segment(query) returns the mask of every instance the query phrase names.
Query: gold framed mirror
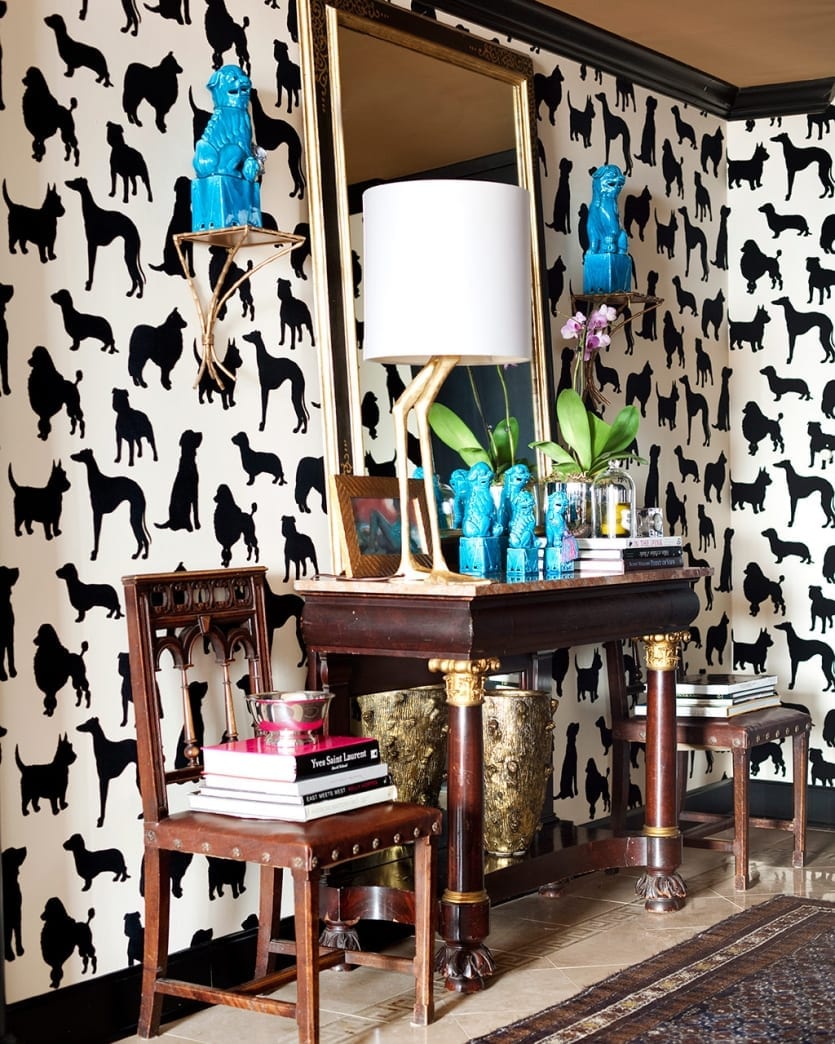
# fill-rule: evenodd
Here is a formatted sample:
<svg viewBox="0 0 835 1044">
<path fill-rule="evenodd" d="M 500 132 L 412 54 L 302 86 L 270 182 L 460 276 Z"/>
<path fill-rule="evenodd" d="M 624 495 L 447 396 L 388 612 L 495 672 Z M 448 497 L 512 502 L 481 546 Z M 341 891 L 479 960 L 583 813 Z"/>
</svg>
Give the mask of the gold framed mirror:
<svg viewBox="0 0 835 1044">
<path fill-rule="evenodd" d="M 376 398 L 381 415 L 385 413 L 386 381 L 382 366 L 370 364 L 364 376 L 361 361 L 361 214 L 356 203 L 364 187 L 390 179 L 432 176 L 512 180 L 530 191 L 533 361 L 512 376 L 512 412 L 519 417 L 521 430 L 536 439 L 548 438 L 549 396 L 553 387 L 541 263 L 541 211 L 536 164 L 536 126 L 532 61 L 524 55 L 473 34 L 377 0 L 298 0 L 315 308 L 322 380 L 325 474 L 364 474 L 371 459 L 368 437 L 376 438 L 362 407 Z M 340 553 L 333 509 L 329 513 L 334 557 Z M 426 230 L 436 236 L 442 249 L 443 230 Z M 373 473 L 386 474 L 378 458 Z M 365 385 L 376 380 L 376 394 Z"/>
</svg>

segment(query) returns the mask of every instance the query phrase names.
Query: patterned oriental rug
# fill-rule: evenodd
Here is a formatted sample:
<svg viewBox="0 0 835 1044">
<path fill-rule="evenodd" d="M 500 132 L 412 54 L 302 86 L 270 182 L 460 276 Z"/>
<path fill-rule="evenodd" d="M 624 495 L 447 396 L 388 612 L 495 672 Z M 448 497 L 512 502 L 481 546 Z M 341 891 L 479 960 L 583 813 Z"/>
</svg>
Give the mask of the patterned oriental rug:
<svg viewBox="0 0 835 1044">
<path fill-rule="evenodd" d="M 565 1044 L 577 1041 L 597 1041 L 601 1044 L 654 1041 L 676 1044 L 792 1042 L 835 1042 L 835 903 L 781 895 L 733 916 L 681 944 L 614 975 L 562 1003 L 473 1040 L 469 1044 Z"/>
</svg>

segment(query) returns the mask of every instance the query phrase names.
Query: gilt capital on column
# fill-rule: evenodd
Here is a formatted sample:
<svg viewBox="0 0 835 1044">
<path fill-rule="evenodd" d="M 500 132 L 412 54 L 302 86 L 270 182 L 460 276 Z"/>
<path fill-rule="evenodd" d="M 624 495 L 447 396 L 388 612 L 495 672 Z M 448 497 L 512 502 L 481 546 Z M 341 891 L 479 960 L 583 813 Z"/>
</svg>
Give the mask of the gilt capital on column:
<svg viewBox="0 0 835 1044">
<path fill-rule="evenodd" d="M 659 671 L 675 671 L 679 661 L 679 651 L 681 643 L 688 641 L 690 636 L 687 630 L 662 634 L 642 635 L 640 640 L 645 644 L 647 669 Z"/>
<path fill-rule="evenodd" d="M 463 707 L 483 704 L 483 684 L 485 675 L 497 672 L 500 666 L 500 660 L 493 658 L 487 658 L 475 660 L 458 660 L 434 658 L 429 661 L 429 671 L 444 673 L 447 701 L 451 705 Z"/>
</svg>

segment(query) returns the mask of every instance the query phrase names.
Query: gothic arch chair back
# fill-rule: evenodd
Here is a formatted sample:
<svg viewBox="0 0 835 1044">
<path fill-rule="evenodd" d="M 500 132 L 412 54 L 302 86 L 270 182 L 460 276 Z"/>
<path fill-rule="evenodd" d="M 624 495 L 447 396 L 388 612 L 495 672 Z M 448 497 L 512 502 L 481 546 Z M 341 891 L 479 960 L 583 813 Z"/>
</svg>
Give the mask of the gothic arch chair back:
<svg viewBox="0 0 835 1044">
<path fill-rule="evenodd" d="M 437 840 L 441 827 L 440 810 L 398 802 L 386 802 L 304 823 L 248 819 L 188 810 L 188 792 L 200 776 L 202 744 L 239 736 L 238 708 L 243 706 L 242 682 L 251 692 L 271 690 L 270 652 L 265 617 L 265 568 L 255 567 L 217 571 L 161 573 L 123 577 L 144 825 L 144 956 L 138 1036 L 158 1035 L 165 996 L 295 1017 L 302 1044 L 315 1044 L 319 1038 L 319 970 L 339 965 L 363 964 L 413 975 L 416 991 L 413 1022 L 424 1026 L 433 1020 L 432 972 L 436 901 Z M 253 977 L 233 988 L 168 977 L 172 857 L 186 853 L 256 864 L 259 868 L 258 936 Z M 322 945 L 319 941 L 319 887 L 324 874 L 337 865 L 409 842 L 414 850 L 414 884 L 410 884 L 409 909 L 414 909 L 415 957 L 362 952 Z M 289 870 L 293 888 L 294 940 L 280 937 L 283 869 Z M 268 995 L 293 980 L 297 985 L 295 1002 Z M 278 954 L 295 958 L 290 967 L 276 968 Z M 210 669 L 217 678 L 203 686 Z"/>
</svg>

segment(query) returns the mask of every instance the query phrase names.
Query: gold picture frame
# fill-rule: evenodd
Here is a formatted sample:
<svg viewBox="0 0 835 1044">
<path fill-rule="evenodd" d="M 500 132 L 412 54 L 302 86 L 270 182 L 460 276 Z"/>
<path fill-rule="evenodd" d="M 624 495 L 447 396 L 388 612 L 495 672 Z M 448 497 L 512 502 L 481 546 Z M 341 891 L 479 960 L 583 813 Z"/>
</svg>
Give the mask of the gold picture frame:
<svg viewBox="0 0 835 1044">
<path fill-rule="evenodd" d="M 344 569 L 349 577 L 384 577 L 394 575 L 400 563 L 401 519 L 398 482 L 396 478 L 368 476 L 335 475 L 333 479 L 339 513 Z M 431 567 L 430 531 L 427 505 L 423 481 L 409 480 L 409 512 L 413 551 L 419 564 Z"/>
</svg>

